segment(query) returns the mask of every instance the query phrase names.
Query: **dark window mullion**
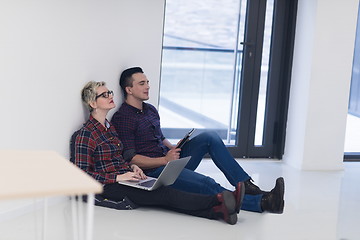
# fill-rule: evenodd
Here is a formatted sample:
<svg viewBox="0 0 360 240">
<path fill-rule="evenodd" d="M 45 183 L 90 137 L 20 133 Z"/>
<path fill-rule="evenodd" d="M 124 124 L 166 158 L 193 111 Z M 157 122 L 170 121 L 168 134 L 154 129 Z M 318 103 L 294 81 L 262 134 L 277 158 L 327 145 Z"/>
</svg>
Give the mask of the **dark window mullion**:
<svg viewBox="0 0 360 240">
<path fill-rule="evenodd" d="M 254 67 L 255 59 L 256 29 L 259 0 L 250 0 L 247 4 L 246 16 L 245 29 L 245 33 L 243 45 L 243 57 L 241 65 L 242 65 L 240 93 L 238 94 L 241 96 L 239 100 L 239 108 L 237 140 L 237 146 L 228 148 L 231 153 L 232 154 L 237 157 L 248 157 L 248 151 L 249 133 L 250 119 L 249 117 L 251 113 L 252 103 L 251 101 L 253 84 L 252 80 L 254 77 Z"/>
<path fill-rule="evenodd" d="M 256 59 L 250 60 L 244 57 L 243 68 L 243 81 L 241 105 L 239 135 L 238 139 L 240 152 L 232 150 L 233 156 L 242 157 L 259 157 L 282 158 L 284 146 L 287 115 L 290 83 L 292 53 L 294 41 L 294 37 L 296 18 L 297 0 L 275 0 L 274 5 L 273 29 L 271 43 L 266 102 L 263 143 L 263 146 L 255 146 L 254 143 L 256 126 L 257 104 L 258 100 L 261 64 L 261 58 L 264 28 L 266 8 L 266 1 L 262 0 L 260 2 L 254 1 L 249 1 L 248 18 L 246 40 L 245 42 L 249 42 L 253 39 L 256 39 L 253 34 L 257 35 L 256 46 Z M 244 54 L 248 54 L 245 49 Z"/>
<path fill-rule="evenodd" d="M 274 5 L 274 22 L 272 44 L 271 48 L 272 56 L 269 77 L 271 83 L 269 91 L 269 112 L 271 112 L 267 121 L 269 122 L 269 126 L 266 130 L 269 140 L 272 140 L 272 152 L 271 157 L 281 159 L 284 151 L 286 125 L 288 108 L 292 62 L 294 39 L 296 22 L 297 0 L 275 0 Z"/>
<path fill-rule="evenodd" d="M 250 0 L 248 4 L 245 39 L 245 43 L 249 43 L 245 47 L 244 51 L 241 95 L 240 106 L 240 121 L 238 142 L 242 157 L 249 157 L 249 151 L 254 145 L 256 122 L 257 106 L 259 90 L 261 63 L 264 27 L 266 8 L 266 1 L 256 0 L 258 1 Z"/>
</svg>

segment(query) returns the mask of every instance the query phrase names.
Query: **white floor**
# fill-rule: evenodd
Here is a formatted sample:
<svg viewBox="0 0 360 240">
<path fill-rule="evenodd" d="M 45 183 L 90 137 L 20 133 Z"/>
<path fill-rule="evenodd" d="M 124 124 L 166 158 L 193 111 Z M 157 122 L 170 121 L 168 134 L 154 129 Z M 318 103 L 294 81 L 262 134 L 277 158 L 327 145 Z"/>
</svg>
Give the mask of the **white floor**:
<svg viewBox="0 0 360 240">
<path fill-rule="evenodd" d="M 241 211 L 238 217 L 238 223 L 232 226 L 220 221 L 204 219 L 158 209 L 143 208 L 130 211 L 120 211 L 98 207 L 95 208 L 95 225 L 93 231 L 95 240 L 129 239 L 185 240 L 198 239 L 196 240 L 225 239 L 250 240 L 256 239 L 277 240 L 355 240 L 360 239 L 360 186 L 360 163 L 344 163 L 344 171 L 332 172 L 303 172 L 292 168 L 279 161 L 241 160 L 240 163 L 263 189 L 271 189 L 277 176 L 283 176 L 286 184 L 285 197 L 285 209 L 283 215 L 269 214 L 263 214 Z M 41 238 L 41 212 L 36 213 L 30 213 L 0 222 L 0 240 L 23 239 L 29 240 Z M 64 201 L 49 206 L 48 219 L 46 226 L 48 240 L 63 240 L 72 239 L 71 226 L 71 208 L 68 201 Z M 218 171 L 211 161 L 204 161 L 197 170 L 210 175 L 228 187 L 226 180 Z"/>
</svg>

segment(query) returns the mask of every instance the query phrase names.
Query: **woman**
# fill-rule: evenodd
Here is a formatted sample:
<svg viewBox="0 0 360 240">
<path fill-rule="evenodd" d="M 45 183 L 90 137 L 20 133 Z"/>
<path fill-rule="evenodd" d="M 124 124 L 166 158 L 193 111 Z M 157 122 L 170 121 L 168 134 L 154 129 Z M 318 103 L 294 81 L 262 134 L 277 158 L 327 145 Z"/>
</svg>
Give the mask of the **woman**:
<svg viewBox="0 0 360 240">
<path fill-rule="evenodd" d="M 160 207 L 196 216 L 212 219 L 223 219 L 230 224 L 235 224 L 237 221 L 237 212 L 241 205 L 244 193 L 244 186 L 239 184 L 234 192 L 227 191 L 211 196 L 183 192 L 169 187 L 162 187 L 153 191 L 147 191 L 119 184 L 116 182 L 123 180 L 137 181 L 147 177 L 137 165 L 130 165 L 122 158 L 122 145 L 113 126 L 109 122 L 106 118 L 108 112 L 115 107 L 113 99 L 113 92 L 108 90 L 104 82 L 97 82 L 91 81 L 85 85 L 82 91 L 82 101 L 89 109 L 90 115 L 88 120 L 81 129 L 75 141 L 75 164 L 98 181 L 103 184 L 103 191 L 102 196 L 113 201 L 120 201 L 127 198 L 132 202 L 139 206 L 153 206 Z"/>
</svg>

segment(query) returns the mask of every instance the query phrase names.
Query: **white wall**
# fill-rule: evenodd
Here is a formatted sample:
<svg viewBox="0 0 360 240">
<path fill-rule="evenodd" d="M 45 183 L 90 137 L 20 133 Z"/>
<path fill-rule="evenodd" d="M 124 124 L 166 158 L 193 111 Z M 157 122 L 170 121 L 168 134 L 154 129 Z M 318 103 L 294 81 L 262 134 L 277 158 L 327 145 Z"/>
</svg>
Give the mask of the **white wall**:
<svg viewBox="0 0 360 240">
<path fill-rule="evenodd" d="M 164 0 L 8 0 L 0 0 L 0 100 L 1 104 L 0 131 L 0 149 L 20 149 L 53 150 L 68 158 L 69 140 L 73 131 L 81 127 L 88 115 L 81 103 L 80 92 L 85 83 L 91 80 L 107 82 L 109 88 L 114 90 L 117 106 L 121 103 L 118 79 L 122 70 L 131 66 L 142 66 L 154 86 L 159 86 L 163 22 Z M 34 209 L 30 200 L 0 201 L 0 221 Z M 158 91 L 152 91 L 150 102 L 157 105 Z M 10 169 L 16 178 L 16 169 Z M 3 170 L 7 166 L 0 166 Z"/>
<path fill-rule="evenodd" d="M 304 170 L 337 170 L 342 169 L 347 111 L 355 37 L 358 7 L 359 0 L 299 0 L 298 9 L 296 34 L 291 85 L 287 131 L 284 161 L 291 165 Z"/>
<path fill-rule="evenodd" d="M 91 80 L 107 82 L 109 88 L 115 90 L 117 106 L 121 103 L 118 79 L 122 70 L 131 66 L 142 66 L 153 85 L 158 87 L 161 54 L 164 4 L 165 0 L 11 0 L 0 0 L 0 97 L 1 107 L 0 130 L 0 149 L 19 149 L 54 150 L 66 157 L 68 156 L 69 140 L 72 132 L 80 127 L 85 120 L 85 116 L 80 97 L 80 91 L 86 82 Z M 158 93 L 155 88 L 151 91 L 150 102 L 157 105 Z"/>
</svg>

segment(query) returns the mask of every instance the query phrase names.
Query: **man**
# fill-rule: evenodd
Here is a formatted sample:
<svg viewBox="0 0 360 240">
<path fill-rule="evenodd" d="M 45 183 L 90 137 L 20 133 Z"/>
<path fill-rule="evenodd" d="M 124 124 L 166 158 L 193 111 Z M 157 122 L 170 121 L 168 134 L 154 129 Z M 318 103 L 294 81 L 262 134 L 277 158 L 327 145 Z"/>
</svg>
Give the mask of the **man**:
<svg viewBox="0 0 360 240">
<path fill-rule="evenodd" d="M 251 182 L 251 178 L 241 167 L 231 155 L 222 141 L 216 133 L 211 131 L 199 134 L 190 140 L 180 149 L 172 145 L 163 135 L 160 126 L 160 118 L 158 113 L 154 106 L 145 102 L 149 97 L 149 81 L 143 71 L 140 67 L 133 67 L 123 71 L 120 78 L 120 85 L 124 94 L 125 101 L 119 109 L 113 116 L 111 121 L 115 128 L 124 146 L 124 156 L 125 160 L 137 165 L 144 170 L 148 176 L 158 177 L 167 162 L 186 156 L 192 156 L 186 167 L 172 186 L 180 190 L 191 192 L 206 194 L 212 194 L 219 193 L 226 190 L 213 179 L 198 173 L 195 170 L 206 153 L 210 154 L 211 158 L 233 186 L 238 186 L 240 182 L 244 182 L 245 188 L 245 195 L 241 209 L 256 212 L 263 212 L 282 213 L 284 205 L 284 182 L 283 178 L 277 178 L 275 188 L 269 192 L 265 192 Z"/>
</svg>

